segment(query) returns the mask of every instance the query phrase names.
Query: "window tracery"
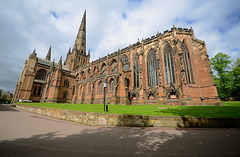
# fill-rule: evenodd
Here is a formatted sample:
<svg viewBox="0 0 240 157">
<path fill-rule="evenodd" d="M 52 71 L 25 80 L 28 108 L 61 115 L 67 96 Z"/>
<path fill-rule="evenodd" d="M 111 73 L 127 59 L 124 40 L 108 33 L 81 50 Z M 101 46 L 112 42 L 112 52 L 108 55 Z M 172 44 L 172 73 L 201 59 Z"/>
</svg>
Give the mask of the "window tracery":
<svg viewBox="0 0 240 157">
<path fill-rule="evenodd" d="M 64 85 L 65 87 L 69 87 L 69 82 L 67 78 L 65 81 L 64 79 Z"/>
<path fill-rule="evenodd" d="M 125 64 L 129 63 L 128 57 L 125 55 L 123 55 L 122 58 L 122 63 Z"/>
<path fill-rule="evenodd" d="M 157 67 L 156 56 L 156 52 L 152 50 L 148 53 L 147 60 L 147 65 L 148 81 L 148 85 L 150 86 L 154 86 L 158 84 L 157 77 Z"/>
<path fill-rule="evenodd" d="M 101 74 L 105 74 L 106 72 L 107 67 L 105 63 L 104 63 L 101 70 Z"/>
<path fill-rule="evenodd" d="M 39 80 L 45 80 L 46 75 L 46 71 L 43 69 L 41 69 L 37 71 L 36 79 Z"/>
<path fill-rule="evenodd" d="M 139 60 L 139 56 L 137 53 L 134 58 L 134 88 L 139 88 L 139 75 L 140 71 Z"/>
<path fill-rule="evenodd" d="M 124 54 L 122 57 L 122 61 L 123 69 L 124 72 L 128 72 L 130 69 L 129 61 L 128 56 Z"/>
<path fill-rule="evenodd" d="M 168 44 L 166 44 L 164 51 L 164 58 L 165 68 L 166 84 L 170 84 L 171 83 L 175 84 L 175 79 L 174 68 L 174 64 L 172 50 L 171 46 Z"/>
<path fill-rule="evenodd" d="M 191 62 L 189 51 L 185 43 L 185 41 L 184 41 L 181 48 L 182 48 L 183 58 L 185 73 L 185 79 L 187 84 L 193 84 L 194 82 L 192 67 Z"/>
<path fill-rule="evenodd" d="M 114 86 L 114 80 L 112 78 L 109 82 L 109 92 L 113 92 Z"/>
</svg>

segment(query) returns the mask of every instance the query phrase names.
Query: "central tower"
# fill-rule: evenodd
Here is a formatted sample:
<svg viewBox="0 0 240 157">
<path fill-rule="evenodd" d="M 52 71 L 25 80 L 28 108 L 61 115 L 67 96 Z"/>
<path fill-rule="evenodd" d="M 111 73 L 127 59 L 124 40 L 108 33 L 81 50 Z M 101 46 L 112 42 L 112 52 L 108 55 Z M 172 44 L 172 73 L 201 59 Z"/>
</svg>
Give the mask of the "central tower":
<svg viewBox="0 0 240 157">
<path fill-rule="evenodd" d="M 77 35 L 74 46 L 71 52 L 71 47 L 69 50 L 65 61 L 64 64 L 68 66 L 70 71 L 72 71 L 88 63 L 89 63 L 90 57 L 90 50 L 87 55 L 86 53 L 86 10 L 85 10 Z"/>
</svg>

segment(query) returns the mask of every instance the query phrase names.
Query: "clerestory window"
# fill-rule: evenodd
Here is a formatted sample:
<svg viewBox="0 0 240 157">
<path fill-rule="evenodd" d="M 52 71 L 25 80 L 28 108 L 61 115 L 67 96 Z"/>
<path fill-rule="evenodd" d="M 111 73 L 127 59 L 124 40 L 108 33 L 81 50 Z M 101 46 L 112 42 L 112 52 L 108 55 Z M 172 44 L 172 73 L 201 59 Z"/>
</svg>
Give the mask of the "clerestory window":
<svg viewBox="0 0 240 157">
<path fill-rule="evenodd" d="M 45 80 L 46 76 L 46 71 L 43 69 L 41 69 L 37 71 L 36 79 L 39 80 Z"/>
</svg>

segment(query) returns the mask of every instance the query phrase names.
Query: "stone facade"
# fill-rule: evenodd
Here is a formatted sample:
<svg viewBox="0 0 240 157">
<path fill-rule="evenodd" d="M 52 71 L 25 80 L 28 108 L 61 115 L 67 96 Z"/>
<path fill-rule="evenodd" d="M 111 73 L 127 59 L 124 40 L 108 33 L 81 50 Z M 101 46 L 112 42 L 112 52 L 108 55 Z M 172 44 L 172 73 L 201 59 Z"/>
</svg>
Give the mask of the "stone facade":
<svg viewBox="0 0 240 157">
<path fill-rule="evenodd" d="M 85 12 L 81 23 L 73 49 L 70 48 L 63 66 L 61 58 L 57 65 L 50 61 L 49 51 L 45 60 L 37 57 L 35 51 L 31 54 L 26 62 L 21 76 L 15 91 L 14 101 L 18 101 L 21 98 L 28 100 L 46 102 L 61 102 L 95 104 L 102 104 L 104 100 L 104 92 L 107 94 L 105 100 L 107 104 L 157 104 L 180 105 L 221 105 L 213 79 L 205 43 L 194 36 L 193 29 L 177 28 L 174 26 L 169 30 L 164 31 L 164 33 L 158 33 L 150 38 L 144 39 L 97 60 L 90 63 L 90 51 L 86 55 L 86 12 Z M 45 72 L 45 77 L 37 77 L 40 70 Z M 106 89 L 103 87 L 106 82 Z"/>
</svg>

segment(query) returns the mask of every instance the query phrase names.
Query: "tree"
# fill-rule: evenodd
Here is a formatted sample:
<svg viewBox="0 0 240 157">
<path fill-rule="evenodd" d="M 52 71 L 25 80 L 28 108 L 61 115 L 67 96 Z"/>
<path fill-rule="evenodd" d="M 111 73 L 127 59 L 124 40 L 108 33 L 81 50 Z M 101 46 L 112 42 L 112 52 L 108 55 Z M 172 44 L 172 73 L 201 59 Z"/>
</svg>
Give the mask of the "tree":
<svg viewBox="0 0 240 157">
<path fill-rule="evenodd" d="M 216 71 L 217 76 L 214 76 L 214 81 L 216 85 L 218 93 L 221 99 L 229 99 L 230 95 L 231 97 L 232 79 L 232 74 L 230 71 L 230 64 L 232 60 L 230 60 L 230 56 L 227 55 L 222 53 L 218 53 L 218 54 L 214 56 L 211 60 L 211 65 L 213 70 Z"/>
<path fill-rule="evenodd" d="M 239 99 L 240 99 L 240 59 L 239 57 L 233 65 L 233 68 L 231 74 L 232 72 L 232 81 L 233 79 L 232 84 L 232 97 Z"/>
</svg>

